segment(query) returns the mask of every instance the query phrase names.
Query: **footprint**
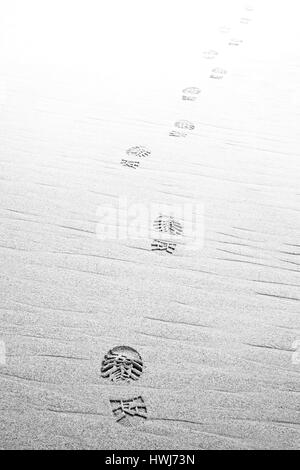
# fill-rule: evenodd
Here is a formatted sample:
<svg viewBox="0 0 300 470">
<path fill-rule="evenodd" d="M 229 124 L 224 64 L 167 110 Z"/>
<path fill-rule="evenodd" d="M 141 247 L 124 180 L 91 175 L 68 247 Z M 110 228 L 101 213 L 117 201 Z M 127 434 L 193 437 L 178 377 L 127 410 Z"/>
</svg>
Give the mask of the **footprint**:
<svg viewBox="0 0 300 470">
<path fill-rule="evenodd" d="M 160 215 L 154 222 L 153 224 L 154 230 L 165 233 L 168 233 L 172 235 L 182 235 L 183 233 L 183 229 L 182 225 L 171 216 L 168 216 Z"/>
<path fill-rule="evenodd" d="M 240 23 L 243 24 L 249 24 L 251 20 L 250 18 L 243 17 L 241 18 L 240 19 Z"/>
<path fill-rule="evenodd" d="M 182 129 L 193 130 L 195 129 L 195 125 L 189 121 L 185 120 L 181 120 L 174 123 L 175 127 Z"/>
<path fill-rule="evenodd" d="M 208 51 L 204 51 L 202 55 L 203 55 L 203 58 L 208 59 L 212 59 L 216 58 L 216 57 L 218 54 L 218 52 L 214 50 L 206 50 Z"/>
<path fill-rule="evenodd" d="M 231 38 L 228 43 L 230 45 L 234 46 L 238 46 L 243 43 L 243 40 L 241 39 Z"/>
<path fill-rule="evenodd" d="M 127 150 L 127 154 L 130 156 L 134 156 L 136 157 L 143 158 L 147 157 L 151 155 L 151 151 L 145 147 L 143 146 L 135 146 L 133 147 L 132 147 Z"/>
<path fill-rule="evenodd" d="M 210 78 L 217 79 L 223 79 L 227 72 L 225 69 L 219 68 L 215 68 L 211 70 Z"/>
<path fill-rule="evenodd" d="M 118 346 L 111 349 L 105 356 L 102 362 L 101 373 L 102 378 L 107 379 L 113 382 L 117 383 L 135 381 L 139 379 L 142 374 L 143 370 L 143 362 L 141 357 L 139 353 L 134 349 L 128 346 Z"/>
<path fill-rule="evenodd" d="M 197 97 L 201 92 L 201 90 L 199 88 L 195 87 L 189 87 L 182 90 L 183 96 L 182 94 L 182 99 L 185 100 L 195 101 L 197 98 Z"/>
</svg>

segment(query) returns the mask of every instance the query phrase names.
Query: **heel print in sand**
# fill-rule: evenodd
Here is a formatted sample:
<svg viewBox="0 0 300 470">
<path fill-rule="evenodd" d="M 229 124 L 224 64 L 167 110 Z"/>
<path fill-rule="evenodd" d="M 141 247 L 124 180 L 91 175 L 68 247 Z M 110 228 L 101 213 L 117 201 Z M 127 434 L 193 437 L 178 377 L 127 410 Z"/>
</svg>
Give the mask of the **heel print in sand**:
<svg viewBox="0 0 300 470">
<path fill-rule="evenodd" d="M 147 420 L 147 408 L 144 400 L 141 395 L 133 398 L 125 399 L 119 399 L 115 400 L 110 398 L 110 403 L 113 415 L 117 423 L 129 427 L 138 425 L 142 421 Z"/>
</svg>

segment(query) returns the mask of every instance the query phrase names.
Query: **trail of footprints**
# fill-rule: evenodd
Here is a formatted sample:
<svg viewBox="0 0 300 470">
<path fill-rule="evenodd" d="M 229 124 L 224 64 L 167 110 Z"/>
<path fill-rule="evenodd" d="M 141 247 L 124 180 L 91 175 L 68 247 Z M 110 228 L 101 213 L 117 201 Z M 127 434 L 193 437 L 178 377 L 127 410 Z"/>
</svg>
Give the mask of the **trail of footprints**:
<svg viewBox="0 0 300 470">
<path fill-rule="evenodd" d="M 141 377 L 144 368 L 143 361 L 139 353 L 134 349 L 128 346 L 118 346 L 111 349 L 104 357 L 102 362 L 101 373 L 102 378 L 111 382 L 115 385 L 126 384 L 130 387 L 130 383 L 135 382 Z M 147 419 L 147 407 L 144 398 L 140 395 L 136 396 L 128 394 L 122 398 L 109 398 L 112 414 L 116 422 L 125 426 L 134 426 L 140 422 Z M 153 223 L 153 229 L 162 235 L 183 236 L 184 232 L 183 225 L 171 215 L 159 214 Z M 138 169 L 143 159 L 151 156 L 151 150 L 143 146 L 138 145 L 130 148 L 126 151 L 127 157 L 121 160 L 121 165 L 133 169 Z M 173 128 L 169 132 L 169 137 L 183 138 L 187 137 L 191 132 L 195 130 L 195 124 L 185 119 L 174 122 Z M 151 246 L 151 251 L 163 251 L 169 254 L 174 254 L 176 247 L 175 241 L 169 241 L 165 239 L 157 238 L 152 241 Z M 199 97 L 202 91 L 199 87 L 187 87 L 182 90 L 182 100 L 187 101 L 196 101 Z M 220 80 L 224 78 L 227 73 L 226 69 L 219 67 L 215 67 L 211 69 L 209 78 L 216 80 Z M 218 55 L 218 51 L 211 49 L 203 52 L 203 58 L 209 60 L 215 59 Z M 242 39 L 233 37 L 228 41 L 228 45 L 237 47 L 243 43 Z M 247 25 L 251 22 L 251 17 L 240 17 L 240 24 Z M 222 26 L 219 29 L 220 33 L 229 34 L 230 28 L 226 26 Z M 250 4 L 245 7 L 246 12 L 252 12 L 253 8 Z"/>
<path fill-rule="evenodd" d="M 151 150 L 143 146 L 138 145 L 130 148 L 126 151 L 127 156 L 126 158 L 122 158 L 120 164 L 124 167 L 135 170 L 139 168 L 143 159 L 149 157 L 151 154 Z M 183 119 L 175 122 L 169 132 L 170 137 L 179 139 L 188 137 L 195 129 L 195 124 L 187 120 Z M 151 250 L 154 251 L 165 252 L 169 254 L 174 254 L 176 247 L 174 240 L 162 240 L 158 238 L 152 241 L 151 246 Z M 182 90 L 182 100 L 195 102 L 199 97 L 202 91 L 199 87 L 187 87 Z M 221 80 L 227 75 L 227 70 L 221 67 L 213 67 L 209 75 L 209 78 L 215 80 Z M 170 215 L 168 229 L 164 225 L 164 229 L 154 221 L 154 230 L 161 232 L 169 231 L 170 235 L 175 235 L 172 232 L 172 224 L 180 223 L 175 221 L 170 222 L 172 218 Z M 217 58 L 219 54 L 215 49 L 209 49 L 202 52 L 202 57 L 207 60 L 213 60 Z M 243 43 L 243 39 L 234 37 L 231 37 L 228 42 L 227 45 L 235 47 L 239 46 Z M 248 16 L 241 16 L 239 22 L 243 25 L 247 25 L 251 22 L 251 18 Z M 219 32 L 226 34 L 230 33 L 230 28 L 225 25 L 218 27 Z M 247 5 L 243 8 L 247 13 L 251 13 L 254 9 L 252 5 Z M 179 235 L 183 235 L 183 229 L 182 229 Z M 167 215 L 163 216 L 168 219 Z"/>
</svg>

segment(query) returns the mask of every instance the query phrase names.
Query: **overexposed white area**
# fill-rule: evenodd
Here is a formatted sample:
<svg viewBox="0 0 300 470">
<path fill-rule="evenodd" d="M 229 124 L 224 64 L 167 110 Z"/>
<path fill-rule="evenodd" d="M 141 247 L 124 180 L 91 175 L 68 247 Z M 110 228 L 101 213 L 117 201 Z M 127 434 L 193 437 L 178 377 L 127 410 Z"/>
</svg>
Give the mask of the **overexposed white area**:
<svg viewBox="0 0 300 470">
<path fill-rule="evenodd" d="M 298 22 L 299 8 L 298 1 L 238 0 L 138 0 L 0 0 L 0 340 L 2 355 L 0 362 L 0 448 L 98 449 L 299 449 L 299 365 L 297 347 L 300 337 L 299 306 L 300 205 L 299 120 L 300 43 Z M 99 208 L 115 205 L 120 196 L 134 202 L 180 204 L 191 201 L 203 207 L 204 235 L 200 250 L 168 254 L 151 251 L 150 240 L 98 240 Z M 137 349 L 146 365 L 139 381 L 119 387 L 100 377 L 102 357 L 113 347 L 124 344 Z M 137 428 L 124 428 L 114 420 L 108 400 L 141 395 L 145 399 L 149 418 Z M 136 171 L 119 165 L 128 148 L 138 145 L 147 147 L 152 151 Z M 176 120 L 190 120 L 196 127 L 184 139 L 169 137 Z M 189 86 L 202 89 L 195 103 L 182 100 L 182 90 Z M 213 67 L 223 68 L 227 73 L 221 81 L 209 78 Z M 205 59 L 204 51 L 217 50 L 215 59 Z M 239 46 L 229 46 L 231 37 L 243 40 Z M 249 17 L 249 25 L 239 21 Z"/>
<path fill-rule="evenodd" d="M 70 86 L 76 86 L 77 74 L 79 79 L 83 77 L 93 84 L 93 77 L 103 85 L 111 80 L 115 83 L 116 78 L 133 81 L 138 84 L 163 82 L 185 77 L 188 72 L 198 70 L 202 48 L 211 48 L 215 40 L 217 26 L 226 25 L 233 28 L 232 32 L 236 35 L 239 18 L 245 13 L 244 7 L 248 2 L 239 0 L 229 0 L 222 2 L 218 0 L 204 1 L 188 0 L 187 2 L 167 0 L 163 1 L 113 0 L 108 2 L 101 0 L 88 0 L 84 3 L 80 0 L 27 1 L 17 0 L 1 1 L 1 56 L 3 63 L 27 66 L 50 67 L 52 76 L 56 77 L 74 72 Z M 255 5 L 256 9 L 249 15 L 256 21 L 264 23 L 264 27 L 259 36 L 251 35 L 252 46 L 260 58 L 260 40 L 269 45 L 269 56 L 273 57 L 282 53 L 286 54 L 286 44 L 289 43 L 290 51 L 297 51 L 297 1 L 289 0 L 285 3 L 265 0 Z M 243 28 L 243 36 L 249 33 Z"/>
</svg>

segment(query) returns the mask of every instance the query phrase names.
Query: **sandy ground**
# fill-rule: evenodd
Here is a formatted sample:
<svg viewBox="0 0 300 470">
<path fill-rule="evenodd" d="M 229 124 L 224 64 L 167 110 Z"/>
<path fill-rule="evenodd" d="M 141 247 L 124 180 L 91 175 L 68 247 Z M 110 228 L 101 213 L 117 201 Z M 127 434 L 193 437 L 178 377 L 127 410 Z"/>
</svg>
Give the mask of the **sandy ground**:
<svg viewBox="0 0 300 470">
<path fill-rule="evenodd" d="M 244 1 L 214 2 L 167 3 L 127 2 L 73 2 L 70 10 L 66 1 L 44 9 L 35 2 L 7 2 L 5 14 L 1 16 L 1 48 L 0 161 L 0 254 L 1 266 L 0 339 L 6 348 L 6 363 L 0 364 L 0 449 L 295 449 L 300 447 L 299 408 L 300 366 L 294 344 L 300 337 L 299 305 L 300 295 L 299 83 L 300 69 L 299 38 L 295 2 L 249 1 L 255 11 L 246 13 Z M 150 240 L 122 240 L 102 241 L 96 236 L 99 207 L 114 205 L 120 195 L 134 201 L 180 204 L 197 200 L 204 208 L 204 247 L 191 252 L 178 249 L 173 255 L 151 251 Z M 101 378 L 101 361 L 109 349 L 120 344 L 134 347 L 143 358 L 144 370 L 139 382 L 117 385 Z M 129 428 L 115 422 L 109 400 L 142 396 L 147 407 L 147 419 Z M 120 160 L 126 157 L 126 148 L 141 144 L 152 150 L 137 170 L 121 167 Z M 178 118 L 193 121 L 196 129 L 183 139 L 168 136 Z M 203 91 L 195 102 L 182 101 L 182 88 L 196 86 Z M 210 69 L 216 66 L 228 70 L 223 80 L 208 79 Z M 205 59 L 202 52 L 212 49 L 220 53 L 215 59 Z M 244 39 L 240 46 L 228 46 L 231 36 Z M 243 16 L 253 19 L 247 26 L 239 22 Z M 218 30 L 224 24 L 231 27 L 228 33 Z"/>
</svg>

